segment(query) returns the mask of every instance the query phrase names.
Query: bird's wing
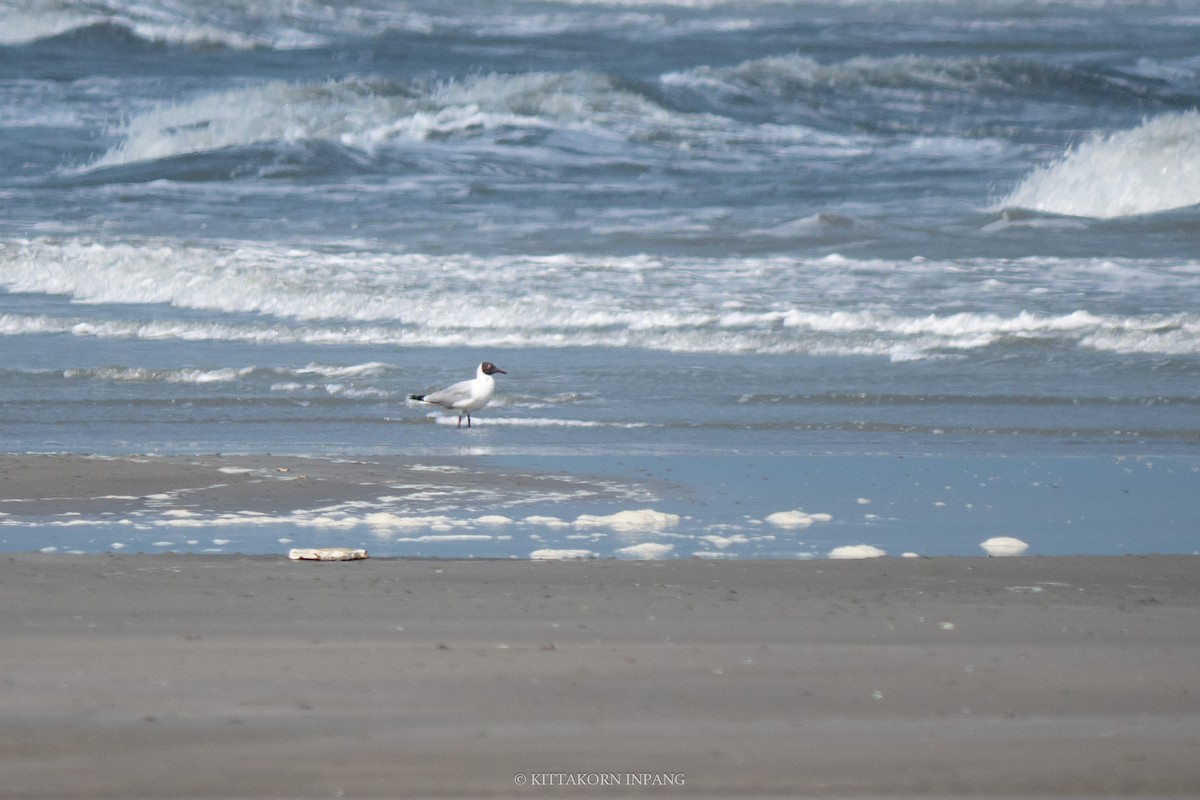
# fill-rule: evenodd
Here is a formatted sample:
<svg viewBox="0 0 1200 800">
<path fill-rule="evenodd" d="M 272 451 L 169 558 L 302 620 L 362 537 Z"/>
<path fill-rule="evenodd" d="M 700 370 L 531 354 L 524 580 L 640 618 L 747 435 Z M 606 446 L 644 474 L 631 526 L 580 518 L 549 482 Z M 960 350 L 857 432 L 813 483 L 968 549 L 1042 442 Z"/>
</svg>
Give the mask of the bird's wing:
<svg viewBox="0 0 1200 800">
<path fill-rule="evenodd" d="M 453 408 L 458 404 L 469 399 L 473 396 L 473 381 L 467 380 L 452 385 L 444 389 L 425 395 L 424 402 L 436 404 L 448 409 Z"/>
</svg>

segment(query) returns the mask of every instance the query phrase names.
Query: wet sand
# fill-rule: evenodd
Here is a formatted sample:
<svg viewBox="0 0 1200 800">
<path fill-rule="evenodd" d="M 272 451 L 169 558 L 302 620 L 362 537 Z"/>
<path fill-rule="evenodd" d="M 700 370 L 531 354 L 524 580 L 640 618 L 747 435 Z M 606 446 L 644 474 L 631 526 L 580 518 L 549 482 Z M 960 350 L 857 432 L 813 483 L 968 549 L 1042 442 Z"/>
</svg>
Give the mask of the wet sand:
<svg viewBox="0 0 1200 800">
<path fill-rule="evenodd" d="M 1200 557 L 880 559 L 870 561 L 582 562 L 372 560 L 346 563 L 299 563 L 269 556 L 19 554 L 0 557 L 0 796 L 5 798 L 618 797 L 646 795 L 875 797 L 1194 796 L 1200 793 Z"/>
<path fill-rule="evenodd" d="M 132 456 L 110 457 L 69 454 L 0 454 L 0 513 L 33 518 L 67 514 L 97 517 L 137 514 L 163 507 L 164 503 L 214 514 L 251 512 L 276 515 L 335 504 L 376 499 L 380 495 L 422 491 L 432 468 L 436 469 L 439 484 L 465 494 L 483 489 L 513 493 L 534 489 L 544 492 L 580 493 L 580 483 L 552 475 L 479 468 L 469 460 L 428 456 L 415 465 L 412 459 L 396 457 L 342 458 L 260 455 Z M 600 481 L 590 482 L 591 493 L 603 498 L 606 489 Z M 396 485 L 405 483 L 416 484 L 415 489 Z"/>
</svg>

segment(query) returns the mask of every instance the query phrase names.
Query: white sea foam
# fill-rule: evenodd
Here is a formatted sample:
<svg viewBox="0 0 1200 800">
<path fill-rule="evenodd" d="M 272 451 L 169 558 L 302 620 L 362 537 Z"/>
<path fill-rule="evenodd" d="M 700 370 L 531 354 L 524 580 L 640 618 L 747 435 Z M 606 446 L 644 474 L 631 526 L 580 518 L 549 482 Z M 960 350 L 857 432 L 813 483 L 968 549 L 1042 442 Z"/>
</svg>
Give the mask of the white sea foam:
<svg viewBox="0 0 1200 800">
<path fill-rule="evenodd" d="M 735 544 L 745 544 L 751 541 L 750 537 L 744 534 L 737 534 L 726 536 L 715 534 L 710 534 L 699 537 L 701 541 L 705 542 L 719 550 L 723 550 Z"/>
<path fill-rule="evenodd" d="M 990 538 L 979 544 L 989 556 L 1018 556 L 1024 553 L 1029 547 L 1028 543 L 1014 537 L 1001 536 Z"/>
<path fill-rule="evenodd" d="M 63 377 L 69 379 L 92 379 L 119 382 L 157 382 L 187 384 L 204 384 L 233 382 L 250 374 L 254 368 L 180 369 L 153 369 L 141 367 L 104 367 L 106 368 L 88 369 L 73 368 L 62 371 Z"/>
<path fill-rule="evenodd" d="M 313 528 L 333 530 L 349 530 L 357 527 L 364 522 L 359 518 L 347 516 L 321 515 L 295 519 L 294 524 L 299 527 Z M 381 530 L 386 534 L 390 532 L 385 528 Z M 235 518 L 233 524 L 237 524 Z"/>
<path fill-rule="evenodd" d="M 765 522 L 778 528 L 791 529 L 797 529 L 807 527 L 817 522 L 826 522 L 832 519 L 831 515 L 824 513 L 809 514 L 800 510 L 792 510 L 772 513 L 765 518 Z"/>
<path fill-rule="evenodd" d="M 563 560 L 586 559 L 594 557 L 598 554 L 586 549 L 552 548 L 543 548 L 531 552 L 529 557 L 534 560 Z"/>
<path fill-rule="evenodd" d="M 1021 341 L 1063 342 L 1106 351 L 1184 354 L 1200 352 L 1200 315 L 1188 313 L 1123 316 L 1078 309 L 1059 313 L 959 311 L 948 313 L 906 313 L 888 308 L 888 300 L 924 289 L 931 277 L 997 273 L 992 262 L 860 261 L 842 257 L 737 259 L 553 256 L 447 256 L 362 252 L 329 253 L 268 246 L 184 246 L 154 243 L 25 240 L 0 242 L 0 286 L 13 292 L 63 294 L 82 304 L 160 304 L 225 314 L 256 314 L 256 319 L 129 319 L 108 317 L 0 314 L 0 334 L 63 333 L 81 337 L 331 344 L 635 347 L 682 352 L 744 352 L 882 356 L 897 361 L 932 358 Z M 1200 264 L 1192 261 L 1027 258 L 1002 265 L 1015 282 L 1053 287 L 1085 281 L 1106 293 L 1125 293 L 1129 287 L 1170 287 L 1173 292 L 1200 291 Z M 371 363 L 347 366 L 314 365 L 277 372 L 276 391 L 323 390 L 348 396 L 375 390 L 348 383 L 387 370 L 386 365 Z M 190 383 L 235 382 L 251 375 L 251 368 L 155 370 L 131 367 L 69 372 L 69 376 Z M 507 424 L 597 428 L 610 422 L 551 418 L 506 420 Z M 777 285 L 794 283 L 797 274 L 804 274 L 813 295 L 779 303 Z M 946 288 L 938 302 L 958 306 L 980 291 L 976 280 L 958 289 Z M 823 292 L 857 296 L 861 307 L 829 307 Z M 677 296 L 679 275 L 690 276 L 686 302 L 663 302 Z"/>
<path fill-rule="evenodd" d="M 578 516 L 574 522 L 574 527 L 581 529 L 608 528 L 620 533 L 645 533 L 669 530 L 677 527 L 680 521 L 680 515 L 661 512 L 651 509 L 639 509 L 622 511 L 609 515 L 590 515 L 586 514 Z"/>
<path fill-rule="evenodd" d="M 356 506 L 379 506 L 375 504 L 348 503 L 335 508 L 320 510 L 300 510 L 281 515 L 245 511 L 208 515 L 187 509 L 172 508 L 161 511 L 147 523 L 155 528 L 223 528 L 243 526 L 266 527 L 277 526 L 337 530 L 369 529 L 374 535 L 393 541 L 415 541 L 411 539 L 395 539 L 397 535 L 412 531 L 427 530 L 440 532 L 465 531 L 481 528 L 499 528 L 517 524 L 516 520 L 500 514 L 487 514 L 476 517 L 459 517 L 442 514 L 409 514 L 393 510 L 359 511 Z M 531 516 L 519 521 L 524 525 L 550 528 L 567 528 L 572 524 L 555 517 Z M 497 538 L 492 534 L 453 533 L 471 538 L 463 540 L 480 540 Z M 105 525 L 105 520 L 76 519 L 71 523 L 81 525 Z M 624 519 L 630 526 L 637 523 L 633 518 L 619 517 L 612 523 L 619 526 Z M 33 523 L 4 521 L 4 524 L 24 525 Z M 381 504 L 391 498 L 379 498 Z M 413 500 L 411 494 L 404 499 Z"/>
<path fill-rule="evenodd" d="M 650 427 L 649 423 L 639 422 L 616 422 L 545 417 L 501 417 L 489 416 L 485 417 L 473 418 L 473 425 L 500 425 L 512 427 L 605 428 L 636 429 Z M 439 424 L 457 426 L 457 417 L 436 411 L 427 414 Z"/>
<path fill-rule="evenodd" d="M 367 525 L 386 533 L 399 529 L 427 528 L 436 529 L 449 529 L 460 523 L 453 518 L 441 515 L 421 516 L 409 516 L 390 512 L 383 511 L 367 514 L 362 521 Z"/>
<path fill-rule="evenodd" d="M 886 551 L 874 546 L 865 544 L 855 545 L 840 546 L 831 550 L 827 556 L 831 559 L 865 559 L 881 557 L 886 555 Z"/>
<path fill-rule="evenodd" d="M 63 333 L 80 337 L 233 341 L 260 343 L 366 344 L 438 346 L 454 343 L 462 346 L 545 347 L 640 347 L 680 352 L 731 352 L 796 353 L 823 356 L 878 356 L 900 361 L 934 358 L 947 352 L 976 350 L 996 345 L 1006 338 L 1071 342 L 1103 352 L 1185 355 L 1200 353 L 1200 316 L 1185 314 L 1132 317 L 1096 316 L 1083 311 L 1048 317 L 1023 312 L 1012 317 L 967 313 L 943 316 L 901 317 L 867 312 L 852 314 L 856 321 L 847 320 L 848 311 L 817 314 L 762 314 L 757 329 L 734 334 L 715 326 L 655 335 L 653 329 L 572 329 L 575 320 L 563 319 L 564 331 L 514 330 L 508 332 L 464 330 L 456 334 L 431 329 L 420 331 L 383 325 L 360 327 L 271 324 L 258 325 L 154 321 L 70 320 L 38 315 L 0 315 L 0 334 Z M 69 370 L 68 377 L 92 375 L 113 380 L 164 380 L 178 383 L 228 381 L 242 377 L 238 370 L 170 371 L 125 368 L 97 371 Z M 512 418 L 504 421 L 510 425 L 568 427 L 645 427 L 648 423 L 544 418 Z M 798 332 L 791 338 L 769 333 L 772 319 L 783 319 Z M 296 392 L 317 386 L 294 381 L 274 382 L 274 391 Z M 754 322 L 744 315 L 740 321 L 749 327 Z M 335 385 L 333 392 L 356 391 Z M 806 332 L 832 335 L 809 337 Z"/>
<path fill-rule="evenodd" d="M 531 515 L 522 519 L 521 522 L 528 525 L 544 526 L 550 528 L 565 528 L 570 527 L 570 523 L 557 517 L 540 515 Z"/>
<path fill-rule="evenodd" d="M 1077 216 L 1108 218 L 1150 213 L 1200 204 L 1200 111 L 1159 115 L 1132 130 L 1091 137 L 1055 163 L 1035 170 L 1004 201 L 1002 205 Z"/>
<path fill-rule="evenodd" d="M 440 543 L 463 542 L 474 542 L 493 541 L 495 537 L 483 534 L 429 534 L 415 537 L 396 537 L 390 541 L 401 543 Z"/>
<path fill-rule="evenodd" d="M 638 544 L 620 548 L 615 551 L 618 555 L 641 560 L 654 560 L 666 558 L 676 547 L 671 544 L 646 542 Z"/>
</svg>

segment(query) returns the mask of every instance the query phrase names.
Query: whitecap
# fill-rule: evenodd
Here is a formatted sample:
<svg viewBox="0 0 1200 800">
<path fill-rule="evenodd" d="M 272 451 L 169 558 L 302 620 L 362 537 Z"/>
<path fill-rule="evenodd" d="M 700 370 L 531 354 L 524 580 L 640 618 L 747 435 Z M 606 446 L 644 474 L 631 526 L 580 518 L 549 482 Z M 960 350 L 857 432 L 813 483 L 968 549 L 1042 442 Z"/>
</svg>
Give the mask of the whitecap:
<svg viewBox="0 0 1200 800">
<path fill-rule="evenodd" d="M 1200 112 L 1194 111 L 1163 114 L 1148 120 L 1135 129 L 1094 136 L 1070 151 L 1057 162 L 1034 170 L 1004 201 L 1002 205 L 1083 217 L 1106 218 L 1145 214 L 1200 204 Z"/>
</svg>

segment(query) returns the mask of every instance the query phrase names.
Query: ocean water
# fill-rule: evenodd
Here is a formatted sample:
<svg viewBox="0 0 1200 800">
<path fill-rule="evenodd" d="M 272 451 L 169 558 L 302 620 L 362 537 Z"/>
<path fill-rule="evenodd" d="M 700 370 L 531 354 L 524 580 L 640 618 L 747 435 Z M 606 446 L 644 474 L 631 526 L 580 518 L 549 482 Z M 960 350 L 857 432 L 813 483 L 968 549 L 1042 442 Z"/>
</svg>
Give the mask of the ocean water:
<svg viewBox="0 0 1200 800">
<path fill-rule="evenodd" d="M 982 554 L 985 540 L 1016 537 L 1033 553 L 1197 552 L 1200 545 L 1200 16 L 1191 0 L 842 0 L 530 0 L 508 3 L 137 0 L 0 0 L 0 428 L 7 453 L 151 454 L 261 453 L 420 459 L 451 456 L 503 483 L 512 469 L 578 477 L 578 497 L 517 488 L 467 498 L 433 486 L 426 500 L 381 500 L 375 508 L 300 509 L 267 522 L 190 510 L 183 496 L 159 519 L 0 519 L 0 548 L 277 551 L 289 544 L 367 544 L 374 554 L 415 555 L 784 558 L 881 553 Z M 405 398 L 470 376 L 483 359 L 504 367 L 495 401 L 464 431 Z M 189 530 L 164 538 L 165 525 L 186 510 Z M 623 488 L 601 500 L 583 489 L 595 481 Z"/>
</svg>

